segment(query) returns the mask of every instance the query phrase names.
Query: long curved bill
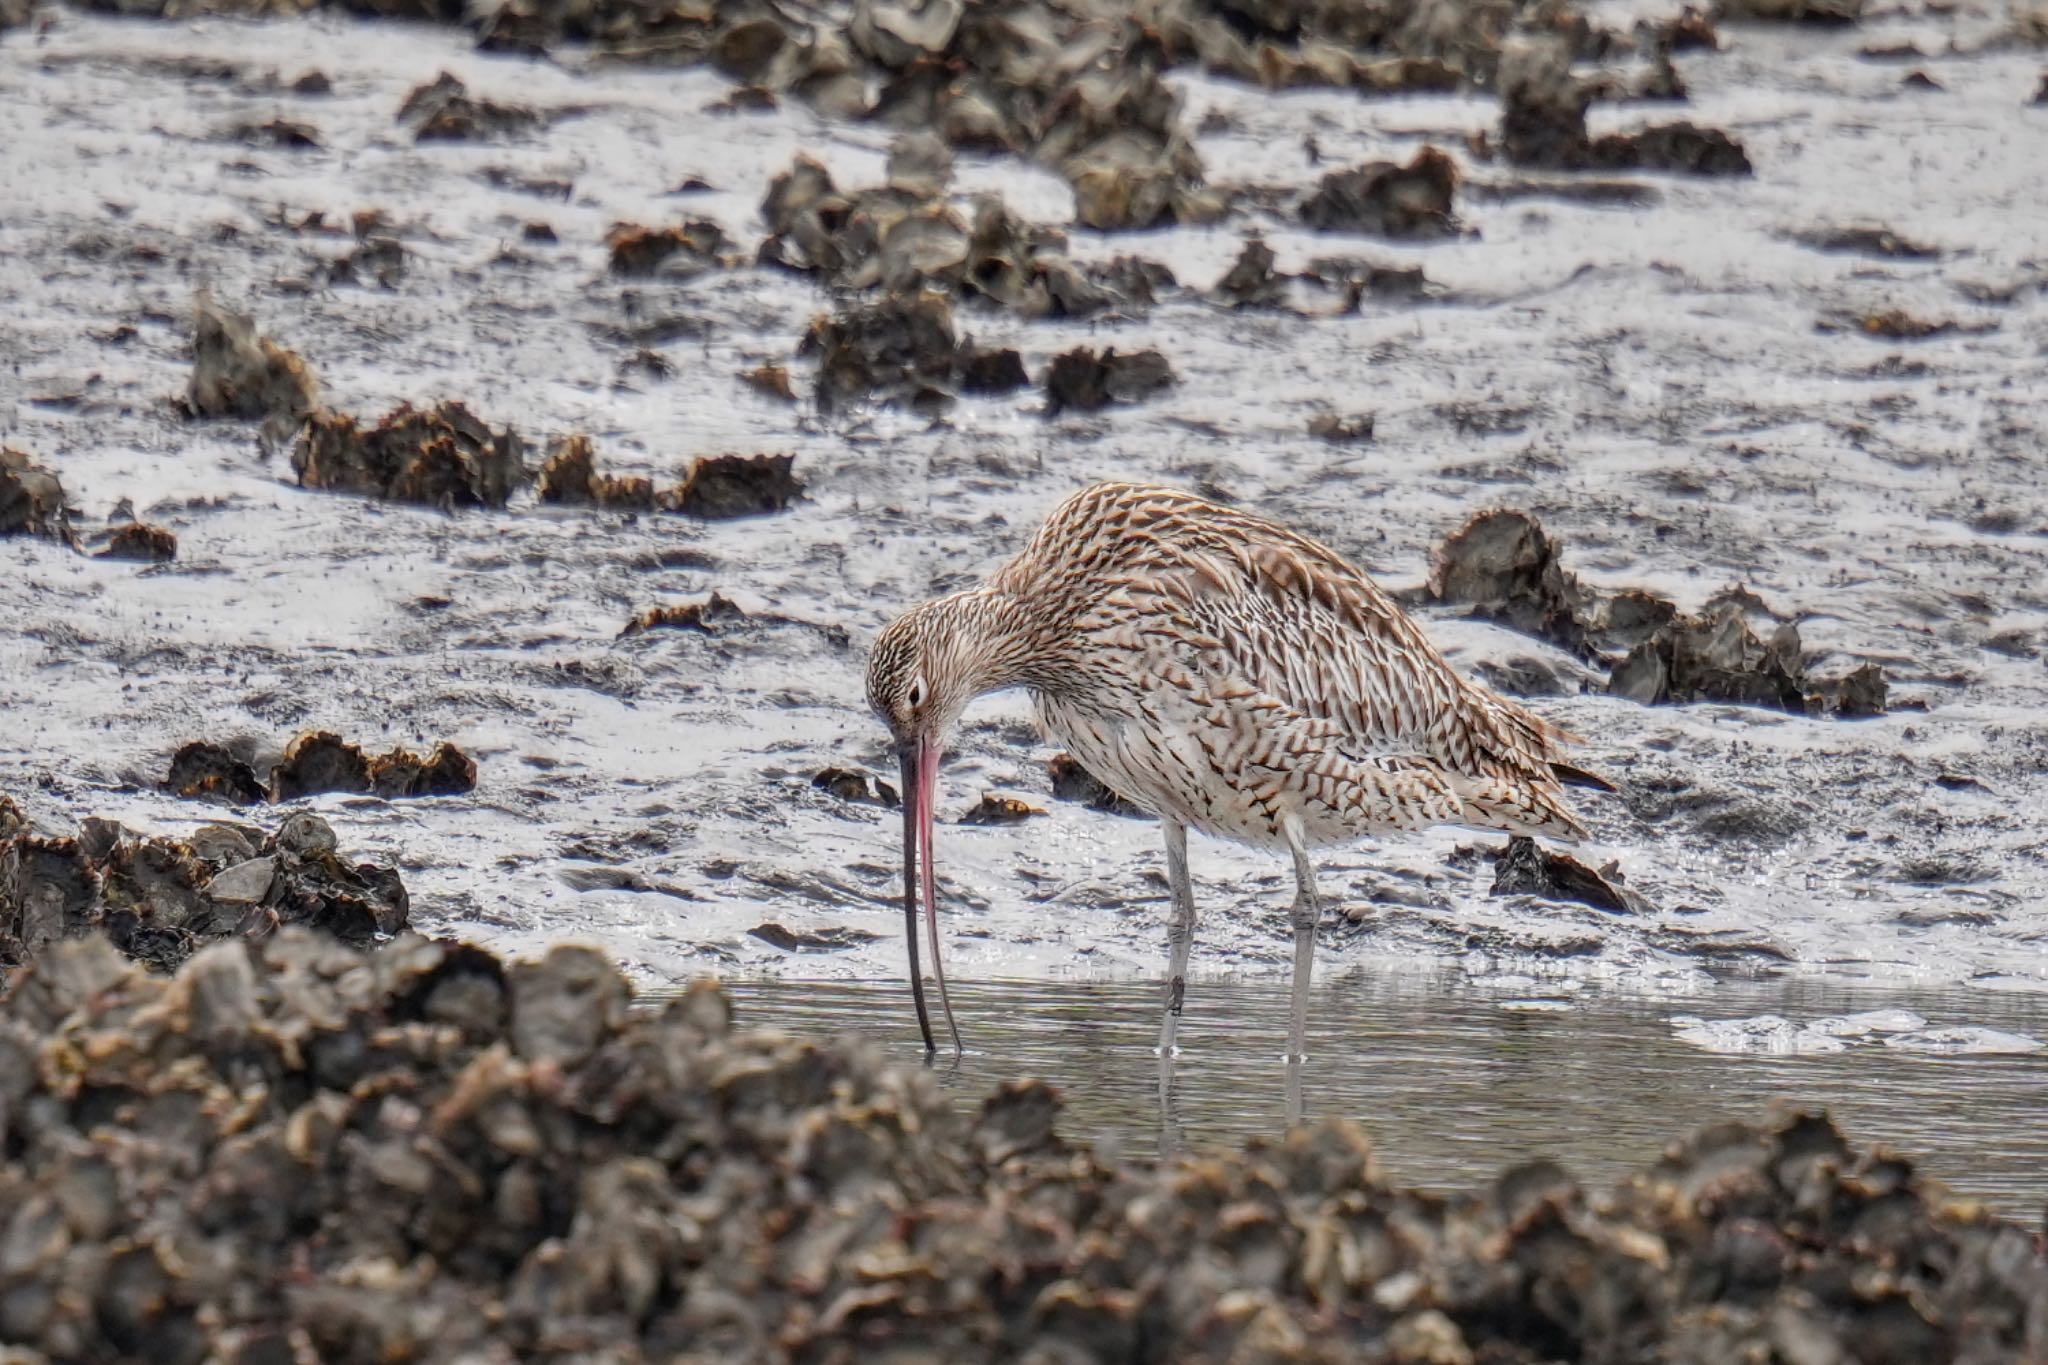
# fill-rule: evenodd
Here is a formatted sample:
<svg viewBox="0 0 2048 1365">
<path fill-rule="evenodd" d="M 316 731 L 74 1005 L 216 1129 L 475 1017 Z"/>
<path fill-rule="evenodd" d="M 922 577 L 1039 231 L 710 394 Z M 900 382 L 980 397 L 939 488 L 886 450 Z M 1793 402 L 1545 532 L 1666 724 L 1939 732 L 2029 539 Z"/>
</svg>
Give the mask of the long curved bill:
<svg viewBox="0 0 2048 1365">
<path fill-rule="evenodd" d="M 938 743 L 921 739 L 906 741 L 899 756 L 903 812 L 904 902 L 909 972 L 918 1020 L 929 1058 L 937 1052 L 929 1017 L 919 963 L 918 905 L 921 898 L 942 1007 L 956 1052 L 964 1051 L 951 1007 L 940 954 L 936 910 L 936 891 L 933 844 L 937 774 L 942 750 Z"/>
</svg>

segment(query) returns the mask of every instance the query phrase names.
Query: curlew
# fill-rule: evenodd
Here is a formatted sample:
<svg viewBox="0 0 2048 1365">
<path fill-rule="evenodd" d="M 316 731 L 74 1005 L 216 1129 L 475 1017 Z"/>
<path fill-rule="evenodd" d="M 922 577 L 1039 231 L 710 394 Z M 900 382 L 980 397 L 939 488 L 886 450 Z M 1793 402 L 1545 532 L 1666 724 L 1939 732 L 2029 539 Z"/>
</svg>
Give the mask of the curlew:
<svg viewBox="0 0 2048 1365">
<path fill-rule="evenodd" d="M 961 1046 L 939 958 L 933 843 L 935 784 L 947 734 L 972 698 L 1016 686 L 1028 690 L 1044 731 L 1108 786 L 1161 819 L 1172 902 L 1159 1048 L 1163 1067 L 1174 1052 L 1196 915 L 1186 853 L 1188 828 L 1289 854 L 1295 875 L 1293 975 L 1288 1044 L 1290 1121 L 1300 1118 L 1299 1083 L 1316 928 L 1322 911 L 1310 851 L 1374 834 L 1452 823 L 1513 834 L 1581 838 L 1586 830 L 1567 806 L 1562 784 L 1607 786 L 1564 759 L 1570 735 L 1457 672 L 1392 598 L 1339 553 L 1266 518 L 1171 489 L 1105 482 L 1075 493 L 1051 514 L 1027 546 L 978 587 L 919 604 L 878 636 L 867 669 L 868 700 L 893 733 L 902 770 L 905 910 L 911 984 L 928 1056 L 935 1050 L 919 964 L 917 909 L 921 898 L 942 1005 L 956 1050 Z"/>
</svg>

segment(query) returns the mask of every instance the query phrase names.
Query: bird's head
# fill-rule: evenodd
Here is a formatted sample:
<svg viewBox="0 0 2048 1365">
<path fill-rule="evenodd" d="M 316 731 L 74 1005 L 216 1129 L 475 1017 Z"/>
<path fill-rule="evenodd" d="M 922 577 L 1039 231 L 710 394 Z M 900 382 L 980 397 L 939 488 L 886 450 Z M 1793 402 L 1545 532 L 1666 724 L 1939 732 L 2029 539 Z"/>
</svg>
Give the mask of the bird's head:
<svg viewBox="0 0 2048 1365">
<path fill-rule="evenodd" d="M 876 639 L 867 665 L 866 684 L 870 706 L 889 728 L 898 746 L 920 743 L 939 745 L 974 695 L 971 661 L 963 635 L 963 613 L 953 608 L 953 599 L 943 598 L 914 607 L 889 624 Z"/>
<path fill-rule="evenodd" d="M 948 998 L 939 954 L 933 845 L 937 776 L 945 738 L 966 706 L 987 682 L 977 646 L 985 642 L 977 627 L 983 624 L 969 605 L 969 593 L 916 606 L 887 626 L 877 638 L 869 658 L 866 680 L 869 704 L 890 730 L 899 762 L 904 821 L 903 834 L 904 899 L 910 973 L 919 1022 L 928 1053 L 935 1051 L 918 963 L 917 909 L 921 898 L 941 1000 L 957 1051 L 962 1046 Z"/>
</svg>

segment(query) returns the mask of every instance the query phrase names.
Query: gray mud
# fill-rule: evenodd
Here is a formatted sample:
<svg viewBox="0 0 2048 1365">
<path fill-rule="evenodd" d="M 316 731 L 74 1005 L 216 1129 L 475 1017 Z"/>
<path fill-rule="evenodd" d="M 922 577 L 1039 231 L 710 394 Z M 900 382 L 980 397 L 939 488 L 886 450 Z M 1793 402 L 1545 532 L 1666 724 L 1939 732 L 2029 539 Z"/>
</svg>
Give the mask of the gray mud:
<svg viewBox="0 0 2048 1365">
<path fill-rule="evenodd" d="M 1268 92 L 1173 71 L 1210 182 L 1312 187 L 1332 166 L 1411 162 L 1426 143 L 1458 161 L 1457 236 L 1397 243 L 1312 231 L 1252 196 L 1224 223 L 1108 236 L 1072 229 L 1075 258 L 1151 257 L 1191 288 L 1147 311 L 1077 323 L 962 310 L 977 345 L 1016 348 L 1033 375 L 1075 347 L 1162 352 L 1178 382 L 1136 404 L 1048 415 L 1042 389 L 964 400 L 940 416 L 785 401 L 764 366 L 813 388 L 798 342 L 831 301 L 806 278 L 749 267 L 768 181 L 808 152 L 845 185 L 881 184 L 889 133 L 783 104 L 735 108 L 717 74 L 486 55 L 460 32 L 335 18 L 137 24 L 54 9 L 1 36 L 0 436 L 60 475 L 84 533 L 138 516 L 176 535 L 176 561 L 142 566 L 25 538 L 0 540 L 0 786 L 51 823 L 95 815 L 177 834 L 216 816 L 156 789 L 170 754 L 195 739 L 274 747 L 315 728 L 376 748 L 454 742 L 479 764 L 473 794 L 428 800 L 316 797 L 346 847 L 400 868 L 418 925 L 522 952 L 565 938 L 600 942 L 645 981 L 700 973 L 884 978 L 900 972 L 892 812 L 812 785 L 821 769 L 889 771 L 859 686 L 863 641 L 892 613 L 993 567 L 1061 495 L 1097 476 L 1161 479 L 1242 500 L 1329 540 L 1397 588 L 1425 581 L 1431 548 L 1486 505 L 1534 512 L 1583 583 L 1664 593 L 1689 613 L 1734 583 L 1798 623 L 1815 676 L 1883 666 L 1891 713 L 1858 722 L 1730 706 L 1647 707 L 1601 694 L 1598 675 L 1546 643 L 1429 609 L 1427 626 L 1462 667 L 1556 690 L 1533 705 L 1589 738 L 1583 760 L 1625 788 L 1584 802 L 1594 867 L 1611 860 L 1659 909 L 1632 917 L 1489 895 L 1485 841 L 1449 830 L 1328 857 L 1329 964 L 1439 963 L 1462 973 L 1693 984 L 1726 971 L 1781 970 L 2036 989 L 2048 984 L 2041 816 L 2048 793 L 2048 398 L 2048 215 L 2039 50 L 2012 38 L 2012 12 L 1899 7 L 1844 28 L 1725 27 L 1723 51 L 1678 53 L 1691 119 L 1741 139 L 1753 178 L 1524 171 L 1474 152 L 1500 113 L 1491 96 Z M 250 423 L 188 419 L 194 295 L 202 286 L 317 370 L 322 403 L 362 419 L 451 399 L 529 443 L 587 433 L 602 470 L 673 486 L 700 456 L 792 453 L 805 496 L 781 514 L 729 522 L 534 504 L 456 513 L 305 490 Z M 948 821 L 994 791 L 1048 810 L 1021 823 L 940 831 L 954 976 L 1145 976 L 1161 961 L 1164 888 L 1153 828 L 1055 800 L 1020 698 L 977 706 L 942 783 Z M 1284 868 L 1243 849 L 1200 842 L 1198 971 L 1277 974 L 1286 959 Z M 1324 317 L 1206 301 L 1256 231 L 1285 273 L 1334 253 L 1424 272 L 1423 292 Z M 713 221 L 740 250 L 697 272 L 622 278 L 611 266 L 614 225 Z M 483 141 L 416 140 L 399 107 L 445 69 L 477 100 L 543 111 L 533 125 Z M 955 189 L 999 191 L 1018 218 L 1067 226 L 1076 214 L 1067 182 L 1014 158 L 961 156 Z M 719 594 L 747 614 L 717 627 L 620 633 L 638 614 Z M 1862 47 L 1910 39 L 1942 89 L 1914 88 Z M 1641 106 L 1600 104 L 1593 133 L 1638 126 Z M 1903 340 L 1893 315 L 1953 327 Z"/>
</svg>

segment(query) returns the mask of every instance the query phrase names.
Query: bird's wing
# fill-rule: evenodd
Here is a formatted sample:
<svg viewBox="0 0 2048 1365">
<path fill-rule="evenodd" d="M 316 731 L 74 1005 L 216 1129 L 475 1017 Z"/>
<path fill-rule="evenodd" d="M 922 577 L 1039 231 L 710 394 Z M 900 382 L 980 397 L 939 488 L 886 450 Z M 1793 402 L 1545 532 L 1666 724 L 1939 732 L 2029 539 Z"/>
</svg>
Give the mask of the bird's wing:
<svg viewBox="0 0 2048 1365">
<path fill-rule="evenodd" d="M 1130 576 L 1116 594 L 1131 598 L 1134 618 L 1158 621 L 1221 660 L 1244 683 L 1306 715 L 1334 721 L 1362 745 L 1377 751 L 1427 750 L 1433 723 L 1460 704 L 1462 689 L 1458 675 L 1390 598 L 1348 565 L 1311 565 L 1282 548 L 1228 542 L 1184 549 L 1177 564 Z"/>
<path fill-rule="evenodd" d="M 1482 811 L 1535 801 L 1541 824 L 1567 833 L 1579 828 L 1563 804 L 1555 770 L 1573 736 L 1459 675 L 1401 608 L 1362 572 L 1331 549 L 1263 517 L 1171 489 L 1112 483 L 1091 486 L 1071 496 L 1049 517 L 1029 546 L 991 581 L 1001 591 L 1032 598 L 1064 637 L 1107 649 L 1115 632 L 1154 631 L 1175 649 L 1209 652 L 1215 673 L 1270 698 L 1307 720 L 1335 725 L 1353 753 L 1428 757 L 1454 779 L 1474 787 L 1467 802 Z"/>
<path fill-rule="evenodd" d="M 1564 803 L 1554 770 L 1568 736 L 1531 713 L 1464 680 L 1405 613 L 1362 573 L 1313 543 L 1269 544 L 1234 538 L 1185 552 L 1179 565 L 1130 576 L 1114 588 L 1110 600 L 1128 596 L 1132 619 L 1156 623 L 1150 628 L 1212 678 L 1213 689 L 1238 689 L 1275 709 L 1271 724 L 1293 716 L 1298 739 L 1319 738 L 1334 763 L 1389 759 L 1400 765 L 1426 764 L 1441 773 L 1466 809 L 1445 818 L 1572 837 L 1584 832 Z"/>
<path fill-rule="evenodd" d="M 1235 804 L 1279 831 L 1289 811 L 1311 803 L 1349 827 L 1415 830 L 1463 818 L 1465 801 L 1437 764 L 1425 756 L 1375 752 L 1357 743 L 1337 721 L 1307 714 L 1248 682 L 1215 642 L 1194 632 L 1150 629 L 1106 640 L 1113 651 L 1131 650 L 1135 667 L 1129 669 L 1135 710 L 1152 722 L 1139 728 L 1149 755 L 1139 765 L 1174 795 L 1172 804 L 1214 816 L 1217 803 Z"/>
</svg>

